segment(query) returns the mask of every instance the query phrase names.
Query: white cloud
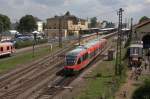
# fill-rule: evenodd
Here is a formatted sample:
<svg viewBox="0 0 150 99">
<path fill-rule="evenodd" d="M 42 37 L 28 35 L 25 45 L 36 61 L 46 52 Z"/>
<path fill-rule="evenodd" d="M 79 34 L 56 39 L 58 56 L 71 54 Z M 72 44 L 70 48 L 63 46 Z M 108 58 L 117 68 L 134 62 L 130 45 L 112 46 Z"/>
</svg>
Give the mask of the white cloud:
<svg viewBox="0 0 150 99">
<path fill-rule="evenodd" d="M 150 4 L 150 0 L 145 0 L 145 4 L 146 3 Z"/>
<path fill-rule="evenodd" d="M 126 9 L 128 13 L 135 13 L 140 12 L 146 7 L 144 5 L 140 4 L 133 5 L 129 4 L 125 9 Z"/>
<path fill-rule="evenodd" d="M 56 14 L 62 14 L 66 12 L 67 11 L 69 11 L 75 15 L 84 18 L 96 16 L 100 19 L 104 20 L 105 19 L 111 20 L 114 21 L 118 21 L 116 14 L 116 10 L 117 10 L 121 7 L 123 7 L 125 15 L 128 15 L 128 17 L 132 16 L 133 17 L 136 19 L 137 19 L 141 16 L 146 15 L 146 16 L 150 16 L 150 13 L 147 13 L 150 8 L 149 3 L 150 5 L 150 0 L 0 0 L 0 12 L 9 16 L 10 16 L 13 21 L 19 20 L 19 18 L 20 18 L 26 14 L 31 14 L 38 17 L 42 19 L 46 19 L 46 18 L 54 16 Z"/>
</svg>

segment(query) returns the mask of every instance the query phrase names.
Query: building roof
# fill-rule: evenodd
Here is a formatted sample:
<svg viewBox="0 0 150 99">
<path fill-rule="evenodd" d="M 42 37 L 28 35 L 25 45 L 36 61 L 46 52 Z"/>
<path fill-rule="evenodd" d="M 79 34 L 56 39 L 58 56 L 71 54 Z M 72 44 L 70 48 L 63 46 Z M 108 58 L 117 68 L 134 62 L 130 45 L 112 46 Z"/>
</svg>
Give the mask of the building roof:
<svg viewBox="0 0 150 99">
<path fill-rule="evenodd" d="M 47 18 L 49 19 L 53 19 L 60 18 L 68 20 L 81 21 L 86 21 L 83 19 L 79 18 L 74 15 L 71 15 L 69 11 L 67 11 L 66 14 L 62 15 L 63 16 L 58 16 L 56 15 L 52 18 Z"/>
<path fill-rule="evenodd" d="M 139 24 L 135 26 L 135 29 L 142 27 L 145 25 L 149 24 L 150 23 L 150 19 L 146 21 Z"/>
<path fill-rule="evenodd" d="M 131 43 L 130 48 L 133 47 L 138 47 L 143 48 L 143 45 L 141 44 L 132 44 Z"/>
<path fill-rule="evenodd" d="M 116 28 L 102 28 L 104 29 L 99 29 L 103 31 L 112 30 Z"/>
</svg>

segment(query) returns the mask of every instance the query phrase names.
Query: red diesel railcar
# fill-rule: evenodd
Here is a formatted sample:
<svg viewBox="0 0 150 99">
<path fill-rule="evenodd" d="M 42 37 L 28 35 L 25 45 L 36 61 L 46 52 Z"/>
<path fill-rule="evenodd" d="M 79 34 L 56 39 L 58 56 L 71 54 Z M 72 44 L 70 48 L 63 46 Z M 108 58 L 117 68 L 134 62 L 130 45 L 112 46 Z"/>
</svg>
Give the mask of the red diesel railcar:
<svg viewBox="0 0 150 99">
<path fill-rule="evenodd" d="M 81 46 L 79 46 L 73 50 L 67 53 L 65 57 L 66 57 L 66 66 L 64 66 L 64 70 L 66 74 L 71 74 L 77 71 L 79 71 L 86 67 L 94 58 L 102 52 L 107 43 L 107 40 L 105 39 L 96 39 L 91 41 L 90 41 Z"/>
</svg>

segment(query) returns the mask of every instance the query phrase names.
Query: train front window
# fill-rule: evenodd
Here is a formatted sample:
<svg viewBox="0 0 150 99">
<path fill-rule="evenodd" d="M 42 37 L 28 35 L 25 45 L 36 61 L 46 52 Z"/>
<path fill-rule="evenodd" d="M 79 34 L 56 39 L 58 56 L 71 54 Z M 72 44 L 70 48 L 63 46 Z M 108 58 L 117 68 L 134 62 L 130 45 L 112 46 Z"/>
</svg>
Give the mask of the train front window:
<svg viewBox="0 0 150 99">
<path fill-rule="evenodd" d="M 139 49 L 135 47 L 134 49 L 133 47 L 133 54 L 138 54 L 140 52 L 138 51 Z"/>
<path fill-rule="evenodd" d="M 71 66 L 75 64 L 76 60 L 76 56 L 72 56 L 68 55 L 67 57 L 66 55 L 66 62 L 68 66 Z"/>
</svg>

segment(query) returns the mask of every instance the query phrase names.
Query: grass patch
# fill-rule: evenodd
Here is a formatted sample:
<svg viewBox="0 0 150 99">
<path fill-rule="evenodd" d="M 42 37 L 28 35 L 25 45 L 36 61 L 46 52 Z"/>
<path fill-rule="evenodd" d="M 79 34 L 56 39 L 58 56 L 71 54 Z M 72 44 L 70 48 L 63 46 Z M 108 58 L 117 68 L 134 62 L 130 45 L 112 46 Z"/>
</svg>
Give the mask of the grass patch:
<svg viewBox="0 0 150 99">
<path fill-rule="evenodd" d="M 91 76 L 94 78 L 88 78 L 87 81 L 87 87 L 81 92 L 83 93 L 78 96 L 77 95 L 77 99 L 100 99 L 100 97 L 106 97 L 110 97 L 111 94 L 113 89 L 112 88 L 114 87 L 112 83 L 113 83 L 112 80 L 113 78 L 114 80 L 113 74 L 114 76 L 114 67 L 113 68 L 112 64 L 114 65 L 114 61 L 109 61 L 107 63 L 106 61 L 102 62 L 101 64 L 99 64 L 97 68 L 92 71 L 92 73 L 91 73 L 87 76 Z M 99 75 L 100 73 L 100 76 L 98 77 L 95 75 Z M 105 98 L 107 99 L 109 98 Z"/>
<path fill-rule="evenodd" d="M 82 90 L 81 94 L 77 96 L 78 97 L 74 99 L 101 99 L 101 97 L 106 97 L 103 99 L 114 99 L 114 95 L 115 93 L 119 88 L 119 86 L 125 82 L 125 78 L 127 78 L 123 75 L 120 77 L 119 75 L 118 77 L 114 76 L 115 70 L 114 72 L 115 68 L 114 70 L 115 61 L 113 60 L 114 61 L 103 62 L 100 64 L 99 65 L 96 69 L 92 71 L 92 73 L 87 76 L 94 77 L 92 78 L 88 78 L 87 81 L 87 85 L 85 89 L 83 90 Z M 97 77 L 96 75 L 100 75 L 99 74 L 101 75 Z"/>
<path fill-rule="evenodd" d="M 50 52 L 49 47 L 41 48 L 39 50 L 35 50 L 34 58 L 32 52 L 32 51 L 27 52 L 23 54 L 11 57 L 11 58 L 6 60 L 0 61 L 0 73 L 1 73 L 16 67 L 18 65 L 25 64 L 33 61 L 45 56 L 46 55 L 50 54 L 52 52 L 54 52 L 60 49 L 58 46 L 54 46 L 52 51 Z"/>
</svg>

